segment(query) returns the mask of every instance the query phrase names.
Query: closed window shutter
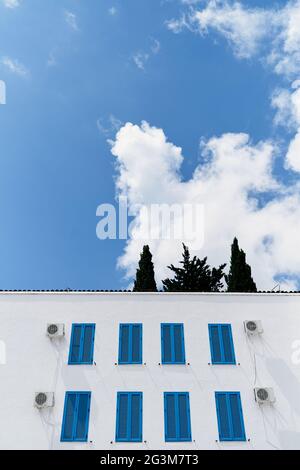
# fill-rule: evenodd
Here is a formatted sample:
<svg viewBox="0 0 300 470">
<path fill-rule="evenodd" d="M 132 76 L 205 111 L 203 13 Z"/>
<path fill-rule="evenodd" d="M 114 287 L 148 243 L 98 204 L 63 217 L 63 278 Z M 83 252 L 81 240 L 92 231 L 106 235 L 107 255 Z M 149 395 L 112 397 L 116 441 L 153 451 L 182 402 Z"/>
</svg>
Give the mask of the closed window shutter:
<svg viewBox="0 0 300 470">
<path fill-rule="evenodd" d="M 93 325 L 85 325 L 84 330 L 83 348 L 82 355 L 82 362 L 87 363 L 92 363 L 93 361 L 93 354 L 94 334 L 95 326 Z"/>
<path fill-rule="evenodd" d="M 210 325 L 209 333 L 210 332 L 211 349 L 212 363 L 221 362 L 222 358 L 221 357 L 221 349 L 219 335 L 219 330 L 217 325 Z"/>
<path fill-rule="evenodd" d="M 88 439 L 88 434 L 89 420 L 90 408 L 91 392 L 66 392 L 65 404 L 64 409 L 64 413 L 61 436 L 61 441 L 77 441 L 86 442 Z"/>
<path fill-rule="evenodd" d="M 70 348 L 69 359 L 69 364 L 93 364 L 94 345 L 95 329 L 95 324 L 72 324 L 72 331 Z"/>
<path fill-rule="evenodd" d="M 142 407 L 141 399 L 141 395 L 139 394 L 132 394 L 131 397 L 131 425 L 130 436 L 132 440 L 142 440 L 141 417 L 141 405 Z"/>
<path fill-rule="evenodd" d="M 230 427 L 229 416 L 227 402 L 227 397 L 225 393 L 218 393 L 216 396 L 216 402 L 218 417 L 219 430 L 219 434 L 220 440 L 222 440 L 229 439 L 231 434 L 230 433 Z"/>
<path fill-rule="evenodd" d="M 232 340 L 231 333 L 231 325 L 223 325 L 219 328 L 221 328 L 221 332 L 223 344 L 224 363 L 225 362 L 230 363 L 234 362 L 234 356 Z"/>
<path fill-rule="evenodd" d="M 171 333 L 171 325 L 162 325 L 162 361 L 163 363 L 167 363 L 172 362 L 172 354 Z"/>
<path fill-rule="evenodd" d="M 180 439 L 189 439 L 190 437 L 189 424 L 189 403 L 188 396 L 185 394 L 178 394 L 178 403 L 179 425 L 179 435 Z"/>
<path fill-rule="evenodd" d="M 119 392 L 117 398 L 117 418 L 116 441 L 123 442 L 142 442 L 142 392 Z"/>
<path fill-rule="evenodd" d="M 164 395 L 165 421 L 165 440 L 168 442 L 191 441 L 190 409 L 189 404 L 189 394 L 185 392 L 166 392 Z"/>
<path fill-rule="evenodd" d="M 185 362 L 184 330 L 182 324 L 162 324 L 161 327 L 162 351 L 162 363 L 167 364 L 184 364 Z"/>
<path fill-rule="evenodd" d="M 142 325 L 137 324 L 139 325 L 132 325 L 132 356 L 131 358 L 133 363 L 141 363 L 142 361 Z"/>
<path fill-rule="evenodd" d="M 232 424 L 232 432 L 233 438 L 238 439 L 245 440 L 245 434 L 244 430 L 243 417 L 242 413 L 240 395 L 238 394 L 230 394 L 229 396 L 231 412 Z"/>
<path fill-rule="evenodd" d="M 166 440 L 175 440 L 176 438 L 176 421 L 175 400 L 175 395 L 173 394 L 166 394 L 165 397 L 165 423 L 166 429 L 165 433 L 166 437 Z"/>
<path fill-rule="evenodd" d="M 240 392 L 216 392 L 216 404 L 218 421 L 219 433 L 219 437 L 220 441 L 244 441 L 246 440 L 243 416 L 241 403 Z"/>
<path fill-rule="evenodd" d="M 118 419 L 117 440 L 124 440 L 127 438 L 128 422 L 129 415 L 128 411 L 129 407 L 129 398 L 128 394 L 124 393 L 120 394 L 119 393 L 118 402 L 118 410 L 117 408 Z"/>
<path fill-rule="evenodd" d="M 88 434 L 88 421 L 90 402 L 90 394 L 86 393 L 82 393 L 78 395 L 78 401 L 77 418 L 77 422 L 75 434 L 75 439 L 78 440 L 83 440 L 83 441 L 87 440 Z"/>
<path fill-rule="evenodd" d="M 142 364 L 142 324 L 120 324 L 119 353 L 119 364 Z"/>
<path fill-rule="evenodd" d="M 184 354 L 184 347 L 183 330 L 183 326 L 181 325 L 175 325 L 173 326 L 174 346 L 174 361 L 178 363 L 182 363 L 185 361 Z"/>
<path fill-rule="evenodd" d="M 120 325 L 120 345 L 119 362 L 124 363 L 125 363 L 129 362 L 129 325 Z"/>
<path fill-rule="evenodd" d="M 232 337 L 231 324 L 209 324 L 209 333 L 211 353 L 211 359 L 213 364 L 235 364 L 235 358 L 233 341 Z"/>
<path fill-rule="evenodd" d="M 73 440 L 73 431 L 75 420 L 76 399 L 76 395 L 74 394 L 68 394 L 67 392 L 65 400 L 64 418 L 62 432 L 62 437 L 61 435 L 62 440 L 70 441 Z"/>
<path fill-rule="evenodd" d="M 82 331 L 82 325 L 73 325 L 72 331 L 71 344 L 70 358 L 70 362 L 75 363 L 81 362 L 80 361 L 80 350 Z"/>
</svg>

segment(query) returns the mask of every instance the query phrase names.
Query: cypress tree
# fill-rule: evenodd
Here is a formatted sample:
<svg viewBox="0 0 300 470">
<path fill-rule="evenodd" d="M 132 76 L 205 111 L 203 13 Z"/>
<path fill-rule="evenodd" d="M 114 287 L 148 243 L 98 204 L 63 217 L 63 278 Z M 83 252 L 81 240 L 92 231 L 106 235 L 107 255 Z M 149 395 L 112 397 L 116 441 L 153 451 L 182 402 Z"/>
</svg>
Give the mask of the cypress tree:
<svg viewBox="0 0 300 470">
<path fill-rule="evenodd" d="M 228 288 L 227 289 L 228 292 L 257 292 L 257 288 L 255 283 L 251 275 L 251 268 L 246 262 L 246 257 L 245 252 L 241 249 L 239 247 L 237 238 L 234 238 L 231 248 L 231 260 L 229 274 L 225 277 Z"/>
<path fill-rule="evenodd" d="M 139 267 L 136 272 L 136 279 L 134 285 L 133 291 L 138 292 L 157 292 L 157 288 L 155 280 L 154 270 L 154 266 L 152 260 L 152 255 L 148 245 L 145 245 L 142 252 L 140 256 Z"/>
<path fill-rule="evenodd" d="M 183 267 L 175 267 L 172 263 L 168 268 L 175 273 L 174 278 L 170 279 L 169 278 L 162 281 L 163 285 L 164 291 L 169 292 L 217 292 L 223 287 L 223 283 L 221 281 L 224 275 L 223 269 L 227 266 L 224 264 L 217 268 L 211 268 L 207 263 L 207 257 L 201 260 L 195 256 L 191 259 L 188 247 L 183 244 L 183 260 L 179 262 Z"/>
</svg>

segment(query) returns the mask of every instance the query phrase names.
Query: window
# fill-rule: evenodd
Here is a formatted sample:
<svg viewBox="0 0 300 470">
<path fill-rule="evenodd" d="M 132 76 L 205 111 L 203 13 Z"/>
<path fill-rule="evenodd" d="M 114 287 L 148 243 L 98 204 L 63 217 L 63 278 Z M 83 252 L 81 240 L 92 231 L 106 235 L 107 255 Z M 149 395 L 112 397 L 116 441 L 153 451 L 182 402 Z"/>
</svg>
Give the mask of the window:
<svg viewBox="0 0 300 470">
<path fill-rule="evenodd" d="M 190 411 L 189 400 L 189 392 L 164 392 L 164 404 L 165 426 L 165 442 L 187 441 L 191 441 Z"/>
<path fill-rule="evenodd" d="M 211 358 L 212 364 L 236 364 L 232 335 L 231 324 L 209 324 L 209 334 L 211 354 Z"/>
<path fill-rule="evenodd" d="M 185 354 L 184 337 L 184 333 L 183 324 L 162 324 L 161 327 L 162 358 L 162 364 L 185 364 Z"/>
<path fill-rule="evenodd" d="M 120 324 L 119 341 L 119 358 L 118 360 L 119 364 L 142 364 L 142 324 Z"/>
<path fill-rule="evenodd" d="M 116 442 L 142 442 L 142 399 L 143 395 L 142 392 L 118 392 L 117 397 L 117 411 L 116 434 Z"/>
<path fill-rule="evenodd" d="M 215 392 L 217 414 L 219 433 L 219 437 L 220 441 L 246 441 L 242 408 L 240 394 L 239 392 Z"/>
<path fill-rule="evenodd" d="M 72 365 L 79 364 L 92 364 L 93 362 L 94 345 L 95 329 L 95 324 L 73 324 L 72 327 L 71 341 L 70 346 L 69 359 L 68 363 Z"/>
<path fill-rule="evenodd" d="M 90 410 L 91 392 L 66 392 L 61 437 L 61 441 L 75 441 L 86 442 L 88 439 L 89 418 Z"/>
</svg>

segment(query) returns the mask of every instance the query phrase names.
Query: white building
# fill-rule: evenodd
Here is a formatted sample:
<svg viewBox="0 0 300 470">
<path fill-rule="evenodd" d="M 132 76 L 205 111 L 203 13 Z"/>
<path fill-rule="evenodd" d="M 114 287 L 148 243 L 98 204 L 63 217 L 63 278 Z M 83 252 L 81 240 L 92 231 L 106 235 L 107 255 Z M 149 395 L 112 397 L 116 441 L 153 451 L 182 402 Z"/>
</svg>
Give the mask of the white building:
<svg viewBox="0 0 300 470">
<path fill-rule="evenodd" d="M 41 292 L 2 292 L 0 296 L 0 423 L 0 449 L 142 449 L 185 449 L 300 449 L 300 293 L 241 294 L 161 293 Z M 254 388 L 273 388 L 275 403 L 269 389 L 270 403 L 258 404 L 254 396 Z M 50 339 L 47 333 L 47 324 L 64 325 L 65 336 Z M 252 335 L 246 334 L 244 320 L 261 321 L 262 332 Z M 40 409 L 33 405 L 38 392 L 49 393 L 47 404 L 54 405 Z M 66 392 L 71 392 L 68 397 L 65 411 Z"/>
</svg>

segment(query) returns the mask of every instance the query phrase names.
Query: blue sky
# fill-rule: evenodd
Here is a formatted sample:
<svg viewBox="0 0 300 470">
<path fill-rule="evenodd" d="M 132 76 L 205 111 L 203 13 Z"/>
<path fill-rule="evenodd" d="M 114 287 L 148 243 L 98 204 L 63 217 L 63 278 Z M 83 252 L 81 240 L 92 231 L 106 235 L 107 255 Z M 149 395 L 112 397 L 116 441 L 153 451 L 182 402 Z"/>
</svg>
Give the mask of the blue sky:
<svg viewBox="0 0 300 470">
<path fill-rule="evenodd" d="M 200 140 L 231 133 L 247 133 L 253 143 L 270 140 L 280 142 L 279 155 L 283 158 L 294 132 L 292 128 L 274 124 L 276 110 L 270 105 L 274 90 L 288 88 L 297 77 L 274 72 L 274 67 L 268 66 L 260 53 L 237 56 L 234 50 L 234 41 L 215 25 L 203 35 L 186 26 L 175 32 L 168 26 L 168 22 L 206 7 L 208 2 L 198 2 L 191 7 L 182 1 L 138 0 L 24 0 L 14 5 L 0 0 L 0 79 L 6 82 L 8 104 L 0 106 L 0 142 L 1 148 L 0 199 L 1 228 L 0 233 L 0 289 L 43 289 L 60 288 L 87 289 L 120 289 L 129 285 L 124 273 L 133 260 L 122 270 L 116 268 L 117 259 L 126 251 L 125 242 L 116 240 L 99 240 L 96 236 L 96 207 L 102 203 L 114 203 L 118 173 L 107 139 L 115 139 L 116 130 L 128 121 L 139 126 L 143 120 L 163 130 L 169 141 L 181 148 L 184 159 L 180 170 L 182 181 L 189 181 L 202 161 L 199 148 Z M 285 168 L 281 157 L 274 162 L 272 172 L 282 185 L 297 184 L 298 175 L 294 168 Z M 279 277 L 298 280 L 298 271 L 273 260 L 268 275 L 272 281 Z M 228 262 L 230 241 L 239 229 L 233 223 L 221 251 L 211 260 L 216 263 Z M 249 9 L 274 8 L 274 1 L 241 2 Z M 259 195 L 263 206 L 273 192 L 265 188 Z M 244 238 L 244 247 L 251 255 L 257 248 Z M 200 255 L 213 252 L 212 246 L 204 246 Z M 166 261 L 176 263 L 177 248 Z M 278 8 L 285 8 L 289 2 L 277 1 Z M 257 274 L 260 266 L 254 261 Z M 222 231 L 222 219 L 218 223 Z M 272 42 L 271 36 L 265 40 Z"/>
</svg>

